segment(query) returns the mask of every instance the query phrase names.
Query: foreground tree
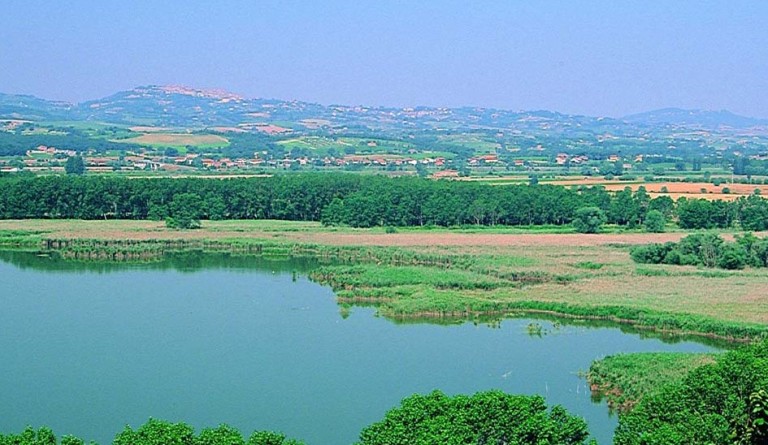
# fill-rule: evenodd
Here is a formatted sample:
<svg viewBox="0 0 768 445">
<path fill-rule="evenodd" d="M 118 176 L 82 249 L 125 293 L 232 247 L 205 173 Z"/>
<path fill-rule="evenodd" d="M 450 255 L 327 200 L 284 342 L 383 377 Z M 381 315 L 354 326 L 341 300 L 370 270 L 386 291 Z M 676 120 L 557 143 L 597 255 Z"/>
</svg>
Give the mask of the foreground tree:
<svg viewBox="0 0 768 445">
<path fill-rule="evenodd" d="M 555 406 L 549 412 L 542 397 L 509 395 L 499 391 L 480 392 L 472 396 L 448 396 L 439 391 L 426 395 L 413 395 L 403 400 L 400 406 L 387 412 L 384 419 L 365 428 L 361 433 L 358 445 L 420 445 L 499 444 L 503 443 L 527 445 L 585 444 L 588 436 L 585 420 L 569 415 L 561 406 Z"/>
</svg>

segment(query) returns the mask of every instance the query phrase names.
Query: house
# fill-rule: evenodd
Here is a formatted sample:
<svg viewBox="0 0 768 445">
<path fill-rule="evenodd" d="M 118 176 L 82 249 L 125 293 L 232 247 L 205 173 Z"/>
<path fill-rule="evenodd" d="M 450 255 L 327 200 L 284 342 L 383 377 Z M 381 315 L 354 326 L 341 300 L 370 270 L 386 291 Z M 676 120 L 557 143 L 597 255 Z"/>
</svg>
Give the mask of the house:
<svg viewBox="0 0 768 445">
<path fill-rule="evenodd" d="M 573 164 L 581 164 L 586 162 L 589 160 L 588 156 L 582 155 L 578 156 L 576 156 L 572 158 L 571 158 L 570 162 Z"/>
<path fill-rule="evenodd" d="M 568 162 L 569 158 L 569 155 L 565 153 L 560 153 L 556 155 L 555 161 L 557 165 L 564 165 Z"/>
</svg>

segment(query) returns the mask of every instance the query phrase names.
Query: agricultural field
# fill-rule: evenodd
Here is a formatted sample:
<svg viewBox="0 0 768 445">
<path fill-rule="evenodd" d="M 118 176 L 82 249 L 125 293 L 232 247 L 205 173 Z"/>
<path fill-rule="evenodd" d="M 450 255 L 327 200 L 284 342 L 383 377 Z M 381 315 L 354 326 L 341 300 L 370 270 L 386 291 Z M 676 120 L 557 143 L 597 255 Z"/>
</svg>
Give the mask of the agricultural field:
<svg viewBox="0 0 768 445">
<path fill-rule="evenodd" d="M 118 142 L 130 143 L 148 146 L 182 148 L 188 146 L 192 146 L 206 148 L 222 147 L 228 145 L 229 141 L 225 138 L 219 135 L 207 134 L 157 133 L 154 132 L 130 138 L 115 140 Z"/>
<path fill-rule="evenodd" d="M 686 181 L 661 179 L 652 181 L 648 181 L 641 179 L 630 180 L 606 179 L 602 177 L 588 177 L 577 175 L 566 176 L 556 173 L 549 177 L 539 179 L 539 183 L 569 187 L 588 187 L 601 186 L 611 192 L 617 192 L 629 188 L 635 193 L 642 186 L 651 197 L 668 196 L 676 200 L 682 198 L 733 201 L 742 196 L 757 194 L 768 197 L 768 184 L 747 184 L 738 182 L 730 183 L 730 178 L 722 178 L 718 185 L 704 181 L 700 178 Z M 530 182 L 530 175 L 506 174 L 502 176 L 490 176 L 461 178 L 461 180 L 483 182 L 495 185 L 525 184 Z"/>
</svg>

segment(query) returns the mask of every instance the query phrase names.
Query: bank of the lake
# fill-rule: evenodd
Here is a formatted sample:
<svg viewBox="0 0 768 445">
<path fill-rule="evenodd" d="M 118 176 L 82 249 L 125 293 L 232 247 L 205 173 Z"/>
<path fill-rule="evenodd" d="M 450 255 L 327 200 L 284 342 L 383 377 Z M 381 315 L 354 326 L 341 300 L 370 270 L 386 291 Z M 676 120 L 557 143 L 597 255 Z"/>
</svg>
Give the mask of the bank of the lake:
<svg viewBox="0 0 768 445">
<path fill-rule="evenodd" d="M 404 233 L 385 234 L 381 229 L 341 229 L 324 227 L 318 224 L 277 221 L 206 222 L 200 231 L 171 231 L 158 222 L 136 221 L 34 221 L 0 221 L 0 245 L 49 252 L 80 261 L 156 261 L 169 252 L 185 251 L 226 252 L 242 255 L 310 257 L 329 264 L 311 271 L 314 279 L 332 286 L 341 302 L 350 305 L 374 305 L 381 315 L 402 320 L 431 317 L 445 320 L 503 316 L 523 312 L 610 321 L 670 334 L 696 334 L 729 341 L 744 341 L 768 335 L 768 296 L 764 291 L 768 270 L 727 271 L 664 265 L 637 265 L 629 258 L 629 247 L 639 243 L 678 239 L 686 234 L 648 234 L 636 233 L 600 235 L 547 234 L 483 230 L 475 234 L 460 230 L 410 230 Z"/>
</svg>

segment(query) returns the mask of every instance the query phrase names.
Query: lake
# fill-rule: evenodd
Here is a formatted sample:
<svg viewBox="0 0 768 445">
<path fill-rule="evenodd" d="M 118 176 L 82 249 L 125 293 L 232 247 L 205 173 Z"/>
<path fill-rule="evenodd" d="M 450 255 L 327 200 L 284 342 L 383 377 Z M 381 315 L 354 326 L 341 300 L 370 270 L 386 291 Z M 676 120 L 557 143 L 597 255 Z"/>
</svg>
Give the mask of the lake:
<svg viewBox="0 0 768 445">
<path fill-rule="evenodd" d="M 539 394 L 588 420 L 590 430 L 601 444 L 609 444 L 617 421 L 604 403 L 594 403 L 583 375 L 593 360 L 619 352 L 658 351 L 713 352 L 712 346 L 686 341 L 671 344 L 608 327 L 591 327 L 585 324 L 557 325 L 545 320 L 507 319 L 495 326 L 469 323 L 444 325 L 422 323 L 398 324 L 377 316 L 371 307 L 341 311 L 331 289 L 307 280 L 305 271 L 312 267 L 312 261 L 276 261 L 220 255 L 181 255 L 157 264 L 94 264 L 70 262 L 18 252 L 0 252 L 0 432 L 19 432 L 27 425 L 52 427 L 58 435 L 71 434 L 106 445 L 127 423 L 137 428 L 150 417 L 188 423 L 198 428 L 226 423 L 248 435 L 255 429 L 279 430 L 310 445 L 340 445 L 353 443 L 363 427 L 380 419 L 405 396 L 439 389 L 451 395 L 499 388 L 508 393 Z M 547 333 L 541 337 L 529 335 L 527 325 L 533 321 L 541 324 Z"/>
</svg>

